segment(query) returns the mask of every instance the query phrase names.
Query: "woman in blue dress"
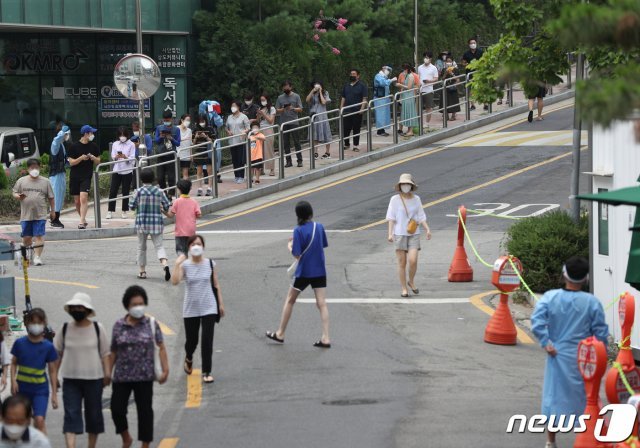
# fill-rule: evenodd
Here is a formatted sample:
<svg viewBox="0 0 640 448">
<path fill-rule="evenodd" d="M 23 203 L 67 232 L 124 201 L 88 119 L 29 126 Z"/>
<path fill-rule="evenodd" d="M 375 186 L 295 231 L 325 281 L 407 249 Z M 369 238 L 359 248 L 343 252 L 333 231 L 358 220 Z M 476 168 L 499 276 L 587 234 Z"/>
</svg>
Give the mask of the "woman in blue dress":
<svg viewBox="0 0 640 448">
<path fill-rule="evenodd" d="M 413 128 L 419 125 L 416 105 L 417 91 L 414 90 L 417 86 L 414 74 L 415 74 L 413 67 L 407 63 L 403 63 L 403 72 L 399 77 L 397 86 L 404 91 L 400 94 L 401 102 L 401 126 L 407 128 L 406 132 L 402 133 L 404 137 L 414 137 Z"/>
</svg>

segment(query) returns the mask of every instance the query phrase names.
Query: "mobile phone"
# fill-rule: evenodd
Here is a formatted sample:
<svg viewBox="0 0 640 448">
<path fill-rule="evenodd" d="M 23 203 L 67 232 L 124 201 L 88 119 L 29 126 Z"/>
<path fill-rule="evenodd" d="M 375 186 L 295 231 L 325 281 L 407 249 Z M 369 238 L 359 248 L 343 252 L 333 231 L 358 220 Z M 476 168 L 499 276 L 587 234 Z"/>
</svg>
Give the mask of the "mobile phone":
<svg viewBox="0 0 640 448">
<path fill-rule="evenodd" d="M 122 151 L 117 151 L 117 154 L 122 155 L 123 154 Z"/>
</svg>

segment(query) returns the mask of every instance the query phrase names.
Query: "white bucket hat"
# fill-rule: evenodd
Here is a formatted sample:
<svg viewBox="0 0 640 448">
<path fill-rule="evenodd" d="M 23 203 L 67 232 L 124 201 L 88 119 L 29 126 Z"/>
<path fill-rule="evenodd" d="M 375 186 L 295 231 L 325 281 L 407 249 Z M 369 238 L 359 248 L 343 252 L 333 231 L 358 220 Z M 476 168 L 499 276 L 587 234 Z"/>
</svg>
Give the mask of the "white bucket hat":
<svg viewBox="0 0 640 448">
<path fill-rule="evenodd" d="M 78 292 L 73 295 L 72 299 L 67 302 L 64 306 L 64 310 L 69 313 L 69 307 L 74 306 L 81 306 L 87 309 L 89 313 L 87 317 L 91 317 L 95 316 L 95 311 L 92 305 L 92 299 L 87 293 Z"/>
<path fill-rule="evenodd" d="M 408 173 L 403 173 L 400 177 L 398 182 L 395 187 L 396 191 L 400 191 L 400 185 L 403 184 L 408 184 L 412 185 L 411 191 L 415 191 L 416 190 L 418 186 L 417 185 L 414 181 L 412 175 Z"/>
</svg>

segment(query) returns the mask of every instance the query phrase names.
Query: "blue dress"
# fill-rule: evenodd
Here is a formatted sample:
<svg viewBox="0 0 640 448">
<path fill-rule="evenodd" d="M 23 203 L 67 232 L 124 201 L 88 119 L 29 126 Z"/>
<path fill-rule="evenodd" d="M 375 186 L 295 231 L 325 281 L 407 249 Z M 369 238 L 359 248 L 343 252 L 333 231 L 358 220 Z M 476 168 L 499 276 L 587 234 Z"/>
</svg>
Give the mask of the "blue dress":
<svg viewBox="0 0 640 448">
<path fill-rule="evenodd" d="M 532 316 L 532 330 L 543 348 L 551 341 L 558 353 L 555 357 L 547 356 L 544 378 L 542 405 L 542 414 L 547 416 L 556 415 L 581 415 L 586 405 L 586 396 L 584 382 L 577 365 L 577 348 L 581 340 L 593 335 L 606 344 L 609 333 L 602 305 L 596 297 L 586 292 L 558 289 L 547 292 L 538 302 Z"/>
<path fill-rule="evenodd" d="M 381 98 L 374 100 L 376 127 L 379 130 L 384 129 L 389 127 L 391 123 L 391 112 L 390 108 L 391 100 L 390 98 L 382 98 L 390 94 L 390 88 L 391 80 L 382 73 L 378 73 L 374 78 L 374 98 Z M 380 95 L 377 93 L 383 93 L 382 90 L 384 90 L 384 95 Z"/>
<path fill-rule="evenodd" d="M 55 211 L 60 212 L 63 206 L 66 189 L 66 172 L 64 170 L 56 174 L 49 176 L 49 179 L 54 193 Z M 52 156 L 56 156 L 62 150 L 66 161 L 66 151 L 64 145 L 65 134 L 61 129 L 52 141 L 50 152 Z"/>
<path fill-rule="evenodd" d="M 418 115 L 416 105 L 416 94 L 414 90 L 405 90 L 400 96 L 402 109 L 401 110 L 401 119 L 400 126 L 415 128 L 419 126 Z M 414 89 L 415 87 L 412 73 L 408 73 L 405 77 L 403 84 L 410 89 Z"/>
</svg>

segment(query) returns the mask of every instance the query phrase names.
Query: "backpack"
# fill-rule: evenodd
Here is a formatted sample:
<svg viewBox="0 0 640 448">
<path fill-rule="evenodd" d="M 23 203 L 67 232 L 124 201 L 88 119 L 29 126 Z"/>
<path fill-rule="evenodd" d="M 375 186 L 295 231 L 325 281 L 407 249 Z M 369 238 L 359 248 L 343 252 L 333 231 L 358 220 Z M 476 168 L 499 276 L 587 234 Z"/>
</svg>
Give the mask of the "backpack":
<svg viewBox="0 0 640 448">
<path fill-rule="evenodd" d="M 220 116 L 221 112 L 221 108 L 220 103 L 214 100 L 204 100 L 199 104 L 198 113 L 201 114 L 206 115 L 209 121 L 209 124 L 217 128 L 223 126 L 224 123 L 222 117 Z"/>
</svg>

